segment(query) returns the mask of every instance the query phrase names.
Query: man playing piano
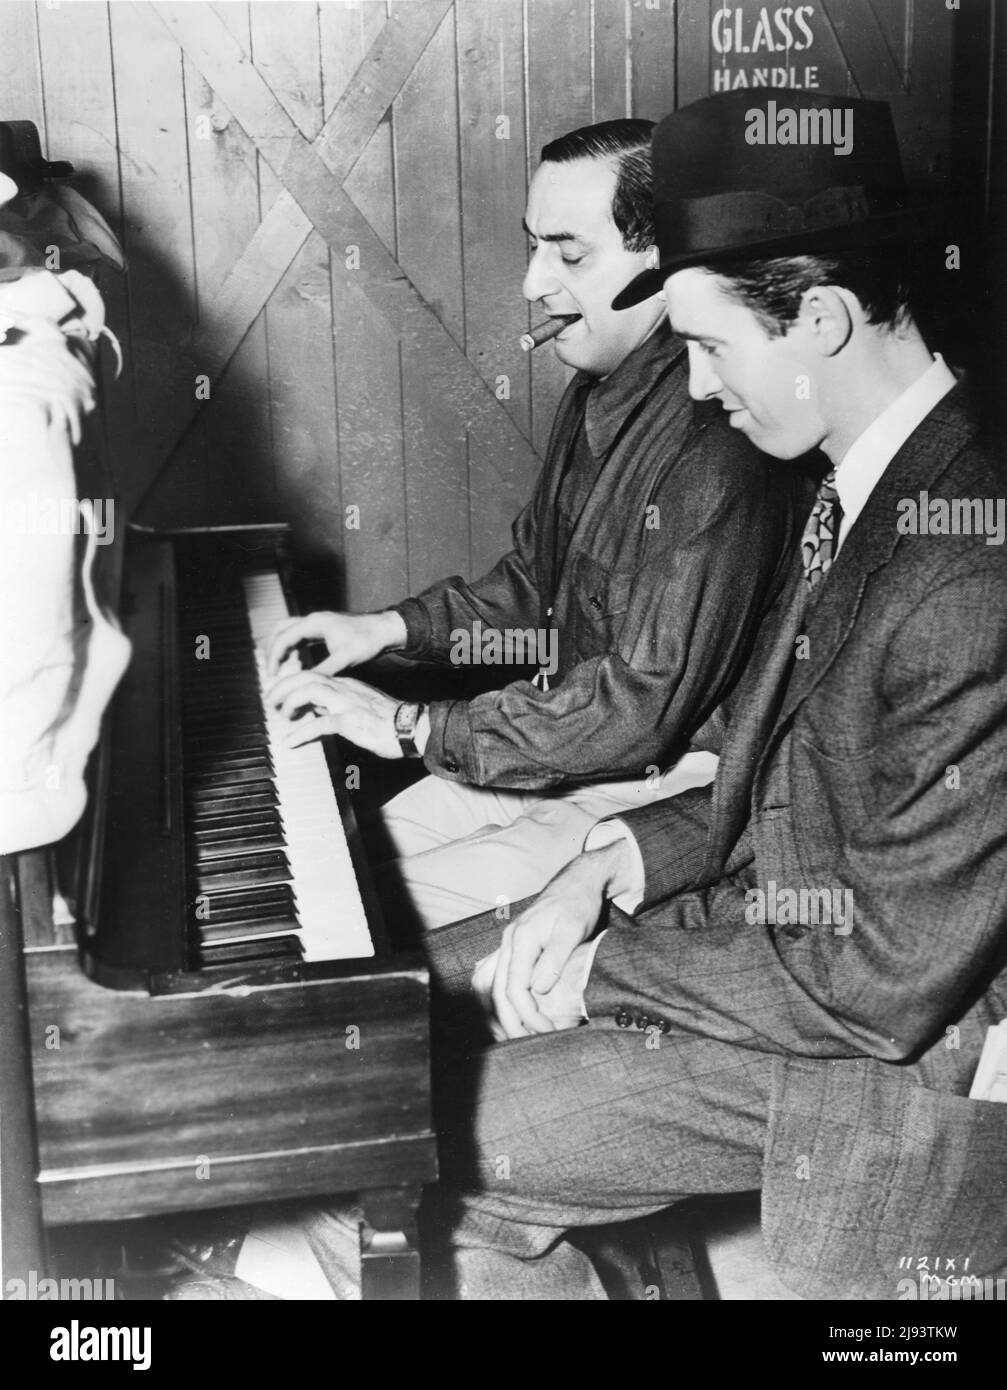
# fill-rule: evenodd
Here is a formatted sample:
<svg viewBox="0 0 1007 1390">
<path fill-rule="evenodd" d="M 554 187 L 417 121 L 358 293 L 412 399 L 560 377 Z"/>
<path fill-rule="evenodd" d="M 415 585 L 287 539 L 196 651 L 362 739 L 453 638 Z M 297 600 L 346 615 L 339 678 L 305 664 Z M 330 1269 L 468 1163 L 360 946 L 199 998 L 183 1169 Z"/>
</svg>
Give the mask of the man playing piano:
<svg viewBox="0 0 1007 1390">
<path fill-rule="evenodd" d="M 525 222 L 532 248 L 523 294 L 558 322 L 553 351 L 577 373 L 561 401 L 539 486 L 513 527 L 514 547 L 489 574 L 471 583 L 454 576 L 384 612 L 357 615 L 321 612 L 280 624 L 268 648 L 268 668 L 276 676 L 288 652 L 303 640 L 325 640 L 330 657 L 313 671 L 280 677 L 271 696 L 289 716 L 299 716 L 292 743 L 335 732 L 385 758 L 422 757 L 431 774 L 386 805 L 383 816 L 406 890 L 425 926 L 433 928 L 537 891 L 580 850 L 585 834 L 600 816 L 708 782 L 716 761 L 710 751 L 687 752 L 691 738 L 737 681 L 781 578 L 781 557 L 795 541 L 811 498 L 794 472 L 783 477 L 715 412 L 696 409 L 688 398 L 685 347 L 671 332 L 655 294 L 622 314 L 611 310 L 612 297 L 654 260 L 648 121 L 618 120 L 578 130 L 547 145 L 530 187 Z M 392 651 L 428 664 L 464 661 L 477 646 L 482 660 L 514 660 L 514 640 L 524 639 L 522 665 L 536 653 L 540 674 L 475 698 L 405 704 L 339 672 Z"/>
<path fill-rule="evenodd" d="M 760 144 L 744 138 L 768 99 L 757 92 L 724 93 L 680 110 L 656 127 L 654 150 L 660 265 L 616 302 L 643 303 L 663 281 L 671 325 L 688 344 L 692 395 L 721 405 L 735 430 L 785 460 L 818 445 L 831 463 L 785 586 L 737 692 L 714 783 L 599 826 L 586 849 L 502 935 L 494 915 L 431 935 L 427 949 L 439 987 L 438 1122 L 444 1183 L 427 1211 L 428 1240 L 448 1239 L 459 1296 L 471 1298 L 604 1298 L 592 1265 L 563 1237 L 569 1228 L 643 1215 L 689 1194 L 761 1190 L 764 1245 L 782 1282 L 803 1298 L 898 1298 L 906 1254 L 925 1252 L 983 1279 L 1007 1268 L 1007 1106 L 969 1095 L 988 1029 L 1007 1016 L 1007 552 L 979 526 L 927 524 L 936 515 L 979 517 L 1005 492 L 1004 440 L 983 436 L 962 387 L 920 334 L 906 273 L 926 219 L 908 209 L 890 113 L 886 104 L 789 91 L 787 101 L 807 115 L 852 117 L 853 150 L 838 160 L 828 146 Z M 499 1042 L 477 1049 L 473 997 L 482 998 Z M 944 237 L 929 264 L 943 274 Z"/>
</svg>

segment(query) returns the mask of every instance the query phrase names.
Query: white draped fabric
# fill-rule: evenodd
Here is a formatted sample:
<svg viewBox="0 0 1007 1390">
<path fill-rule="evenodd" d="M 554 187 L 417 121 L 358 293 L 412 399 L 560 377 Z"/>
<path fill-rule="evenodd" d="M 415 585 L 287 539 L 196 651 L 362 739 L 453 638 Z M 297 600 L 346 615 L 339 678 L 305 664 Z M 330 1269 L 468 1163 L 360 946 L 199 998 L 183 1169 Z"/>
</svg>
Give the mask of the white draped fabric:
<svg viewBox="0 0 1007 1390">
<path fill-rule="evenodd" d="M 94 407 L 93 346 L 104 330 L 104 307 L 94 284 L 76 271 L 58 275 L 35 269 L 0 283 L 0 732 L 0 852 L 7 853 L 53 842 L 73 827 L 85 807 L 84 767 L 98 737 L 100 718 L 129 660 L 129 644 L 96 601 L 91 575 L 98 543 L 112 539 L 107 527 L 115 518 L 105 499 L 78 499 L 72 449 L 80 440 L 82 420 Z"/>
</svg>

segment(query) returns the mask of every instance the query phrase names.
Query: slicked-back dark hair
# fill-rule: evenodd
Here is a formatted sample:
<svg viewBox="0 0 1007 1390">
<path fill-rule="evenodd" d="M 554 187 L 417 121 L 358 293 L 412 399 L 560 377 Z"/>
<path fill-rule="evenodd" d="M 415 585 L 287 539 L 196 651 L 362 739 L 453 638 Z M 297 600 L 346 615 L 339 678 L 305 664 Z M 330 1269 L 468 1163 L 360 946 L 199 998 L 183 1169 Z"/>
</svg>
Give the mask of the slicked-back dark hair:
<svg viewBox="0 0 1007 1390">
<path fill-rule="evenodd" d="M 850 252 L 722 262 L 704 267 L 722 281 L 726 293 L 752 311 L 771 337 L 783 336 L 798 318 L 803 294 L 816 286 L 829 285 L 847 289 L 857 297 L 869 323 L 895 328 L 907 318 L 928 319 L 922 301 L 922 277 L 911 247 L 902 246 L 893 248 L 874 248 Z"/>
<path fill-rule="evenodd" d="M 583 127 L 558 138 L 542 148 L 541 161 L 565 163 L 584 158 L 608 159 L 614 163 L 617 176 L 611 212 L 613 220 L 622 237 L 624 247 L 631 251 L 645 251 L 655 240 L 651 154 L 651 133 L 655 123 L 648 120 L 623 118 Z"/>
</svg>

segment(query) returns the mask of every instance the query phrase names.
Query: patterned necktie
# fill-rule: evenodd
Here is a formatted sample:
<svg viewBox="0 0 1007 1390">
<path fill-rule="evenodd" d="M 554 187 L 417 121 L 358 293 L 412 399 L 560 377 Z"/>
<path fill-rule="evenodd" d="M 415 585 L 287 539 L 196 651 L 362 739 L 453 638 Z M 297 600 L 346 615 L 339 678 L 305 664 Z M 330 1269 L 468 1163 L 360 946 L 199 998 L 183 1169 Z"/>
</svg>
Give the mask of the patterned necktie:
<svg viewBox="0 0 1007 1390">
<path fill-rule="evenodd" d="M 822 481 L 802 538 L 802 554 L 805 577 L 810 588 L 814 590 L 831 567 L 841 523 L 842 511 L 835 485 L 835 472 L 833 468 Z"/>
</svg>

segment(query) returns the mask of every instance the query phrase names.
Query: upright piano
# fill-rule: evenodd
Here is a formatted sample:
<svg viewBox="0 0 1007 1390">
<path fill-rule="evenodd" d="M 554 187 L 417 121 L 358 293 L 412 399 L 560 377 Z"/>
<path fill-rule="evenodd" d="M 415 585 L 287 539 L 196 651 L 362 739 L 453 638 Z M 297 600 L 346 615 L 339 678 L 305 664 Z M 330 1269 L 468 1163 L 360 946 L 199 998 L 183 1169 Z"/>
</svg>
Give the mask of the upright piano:
<svg viewBox="0 0 1007 1390">
<path fill-rule="evenodd" d="M 33 1177 L 45 1225 L 107 1221 L 273 1200 L 357 1193 L 364 1212 L 361 1253 L 364 1297 L 413 1297 L 419 1291 L 415 1215 L 422 1185 L 437 1176 L 430 1112 L 427 974 L 419 957 L 392 950 L 374 903 L 337 751 L 330 739 L 291 751 L 264 700 L 260 639 L 291 610 L 284 526 L 252 526 L 159 533 L 132 527 L 124 544 L 118 612 L 134 651 L 91 765 L 91 795 L 85 821 L 65 843 L 3 860 L 0 908 L 13 915 L 22 939 L 32 1080 L 37 1169 Z"/>
</svg>

